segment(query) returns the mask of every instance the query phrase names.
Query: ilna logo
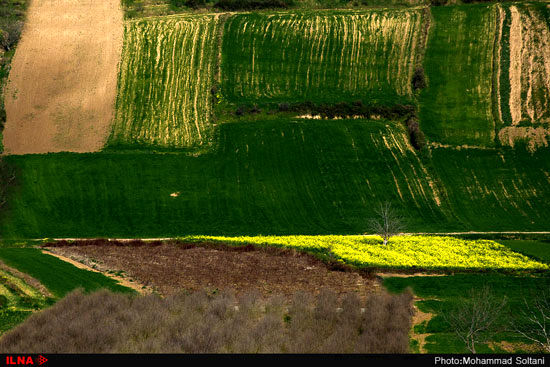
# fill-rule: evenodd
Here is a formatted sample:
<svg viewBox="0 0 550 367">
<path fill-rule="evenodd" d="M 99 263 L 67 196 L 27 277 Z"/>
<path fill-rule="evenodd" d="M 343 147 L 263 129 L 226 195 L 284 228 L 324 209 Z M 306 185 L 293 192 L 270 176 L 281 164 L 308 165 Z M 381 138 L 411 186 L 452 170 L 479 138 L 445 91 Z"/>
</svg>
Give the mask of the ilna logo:
<svg viewBox="0 0 550 367">
<path fill-rule="evenodd" d="M 41 355 L 37 356 L 33 361 L 33 357 L 29 356 L 6 356 L 6 365 L 35 365 L 35 361 L 37 366 L 38 365 L 42 365 L 49 360 Z"/>
</svg>

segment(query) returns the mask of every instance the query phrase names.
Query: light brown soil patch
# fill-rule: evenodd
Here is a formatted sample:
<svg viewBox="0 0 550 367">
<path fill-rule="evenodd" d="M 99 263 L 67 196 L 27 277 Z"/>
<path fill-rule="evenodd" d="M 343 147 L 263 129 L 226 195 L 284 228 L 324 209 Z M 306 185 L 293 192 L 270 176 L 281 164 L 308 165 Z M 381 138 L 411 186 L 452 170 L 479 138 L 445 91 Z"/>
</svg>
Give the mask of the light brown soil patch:
<svg viewBox="0 0 550 367">
<path fill-rule="evenodd" d="M 80 0 L 33 0 L 28 10 L 28 15 L 23 34 L 14 58 L 5 97 L 7 120 L 4 132 L 4 145 L 6 154 L 18 154 L 66 151 L 83 152 L 96 151 L 102 148 L 110 132 L 110 126 L 114 113 L 114 103 L 116 95 L 117 70 L 122 48 L 123 16 L 119 0 L 84 1 Z"/>
<path fill-rule="evenodd" d="M 546 128 L 541 126 L 537 127 L 527 127 L 509 126 L 501 129 L 498 135 L 501 145 L 513 147 L 519 141 L 526 142 L 528 150 L 534 151 L 540 148 L 548 147 L 550 139 L 550 128 Z"/>
<path fill-rule="evenodd" d="M 98 246 L 90 245 L 57 247 L 54 251 L 67 257 L 76 256 L 91 258 L 97 263 L 113 270 L 121 270 L 131 278 L 145 285 L 150 286 L 163 295 L 172 295 L 184 289 L 191 291 L 205 289 L 213 291 L 218 290 L 234 290 L 237 294 L 255 289 L 262 295 L 266 297 L 279 294 L 290 298 L 295 292 L 302 290 L 315 294 L 324 288 L 330 288 L 338 294 L 355 293 L 363 299 L 370 293 L 377 289 L 374 279 L 366 279 L 357 273 L 329 270 L 325 264 L 309 255 L 288 251 L 283 251 L 252 249 L 245 251 L 232 251 L 225 249 L 216 249 L 212 247 L 188 247 L 177 244 L 164 244 L 156 246 Z"/>
<path fill-rule="evenodd" d="M 419 334 L 414 331 L 414 326 L 419 325 L 423 323 L 427 323 L 431 320 L 434 315 L 430 313 L 421 312 L 415 304 L 414 309 L 415 313 L 414 313 L 412 321 L 412 327 L 411 338 L 417 340 L 419 344 L 419 349 L 420 353 L 428 353 L 425 349 L 426 339 L 431 334 L 427 333 Z M 415 301 L 420 301 L 423 299 L 416 298 Z"/>
</svg>

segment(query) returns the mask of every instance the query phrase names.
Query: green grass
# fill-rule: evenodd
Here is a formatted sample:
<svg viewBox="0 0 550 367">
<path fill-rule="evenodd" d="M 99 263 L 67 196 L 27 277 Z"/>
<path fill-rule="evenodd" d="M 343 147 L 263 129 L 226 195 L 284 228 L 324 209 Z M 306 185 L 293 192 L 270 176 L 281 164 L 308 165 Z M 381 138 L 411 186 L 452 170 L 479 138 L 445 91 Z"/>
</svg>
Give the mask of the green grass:
<svg viewBox="0 0 550 367">
<path fill-rule="evenodd" d="M 232 15 L 225 23 L 223 40 L 221 73 L 222 79 L 221 92 L 225 101 L 235 104 L 254 103 L 261 105 L 270 102 L 298 102 L 331 103 L 362 99 L 372 104 L 392 105 L 396 103 L 410 101 L 412 96 L 411 83 L 417 43 L 423 19 L 421 10 L 404 10 L 391 12 L 390 11 L 341 11 L 278 13 L 273 14 L 257 13 Z"/>
<path fill-rule="evenodd" d="M 4 238 L 83 237 L 158 237 L 187 235 L 328 234 L 355 234 L 367 231 L 367 221 L 380 201 L 390 200 L 406 221 L 408 231 L 452 231 L 547 230 L 550 210 L 542 198 L 550 196 L 547 178 L 550 151 L 540 151 L 533 155 L 523 151 L 465 150 L 435 149 L 432 158 L 420 155 L 406 143 L 406 133 L 402 125 L 383 121 L 348 120 L 310 120 L 272 117 L 252 122 L 243 121 L 220 125 L 216 148 L 197 156 L 175 153 L 156 154 L 148 151 L 130 151 L 93 154 L 55 154 L 5 157 L 18 168 L 20 185 L 13 190 L 1 227 Z"/>
<path fill-rule="evenodd" d="M 433 20 L 424 62 L 424 67 L 428 80 L 428 87 L 420 94 L 420 111 L 421 127 L 430 141 L 453 145 L 473 145 L 490 146 L 494 145 L 494 121 L 491 104 L 493 55 L 496 13 L 493 5 L 476 4 L 467 6 L 443 7 L 431 7 Z"/>
<path fill-rule="evenodd" d="M 508 297 L 508 308 L 499 321 L 503 325 L 510 319 L 510 315 L 518 314 L 523 306 L 524 298 L 528 300 L 540 290 L 550 287 L 550 277 L 525 277 L 490 274 L 457 274 L 452 276 L 430 277 L 413 277 L 405 278 L 399 277 L 387 278 L 384 282 L 385 287 L 392 292 L 401 292 L 408 287 L 412 289 L 415 295 L 426 300 L 417 302 L 417 306 L 424 312 L 435 313 L 434 317 L 418 331 L 433 334 L 427 338 L 425 347 L 428 353 L 466 353 L 467 350 L 462 342 L 455 336 L 453 331 L 441 316 L 441 312 L 447 312 L 452 308 L 473 289 L 480 289 L 487 286 L 497 298 Z M 494 341 L 523 342 L 511 333 L 501 333 L 495 336 Z M 501 352 L 485 346 L 478 352 Z"/>
<path fill-rule="evenodd" d="M 524 240 L 498 240 L 498 242 L 508 247 L 514 251 L 527 255 L 545 262 L 550 263 L 550 241 Z"/>
<path fill-rule="evenodd" d="M 311 234 L 356 233 L 366 230 L 366 218 L 372 214 L 372 206 L 383 200 L 391 200 L 409 216 L 411 228 L 422 228 L 445 221 L 445 216 L 435 202 L 434 193 L 425 177 L 429 175 L 417 153 L 406 144 L 406 134 L 402 125 L 381 121 L 347 120 L 331 121 L 275 118 L 271 120 L 232 123 L 220 125 L 217 149 L 198 156 L 174 153 L 126 152 L 91 154 L 58 154 L 8 157 L 9 161 L 19 167 L 21 186 L 15 190 L 6 213 L 3 227 L 6 238 L 81 237 L 97 236 L 138 237 L 175 236 L 187 234 Z"/>
<path fill-rule="evenodd" d="M 469 231 L 486 231 L 490 228 L 503 231 L 547 231 L 550 208 L 544 199 L 550 197 L 550 188 L 548 180 L 550 150 L 541 150 L 533 154 L 517 149 L 490 150 L 476 149 L 434 149 L 432 153 L 432 163 L 444 189 L 444 200 L 452 210 L 454 216 Z"/>
<path fill-rule="evenodd" d="M 42 253 L 39 249 L 31 248 L 0 248 L 0 259 L 9 266 L 29 275 L 41 282 L 56 298 L 60 298 L 72 290 L 79 288 L 89 291 L 105 288 L 118 292 L 133 292 L 133 290 L 119 285 L 116 281 L 101 274 L 80 269 L 53 256 Z"/>
</svg>

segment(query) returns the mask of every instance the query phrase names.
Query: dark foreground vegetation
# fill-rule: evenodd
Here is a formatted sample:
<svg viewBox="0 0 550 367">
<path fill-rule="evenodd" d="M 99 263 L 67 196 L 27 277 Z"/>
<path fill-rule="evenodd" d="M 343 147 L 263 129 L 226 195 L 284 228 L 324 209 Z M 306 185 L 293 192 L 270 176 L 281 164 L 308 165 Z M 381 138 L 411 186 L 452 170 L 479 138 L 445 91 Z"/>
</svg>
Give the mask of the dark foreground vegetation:
<svg viewBox="0 0 550 367">
<path fill-rule="evenodd" d="M 324 290 L 316 299 L 305 293 L 296 293 L 291 303 L 287 305 L 277 296 L 265 302 L 256 294 L 248 294 L 237 298 L 229 294 L 211 294 L 200 292 L 163 298 L 156 296 L 131 297 L 102 291 L 89 295 L 76 291 L 49 309 L 32 316 L 23 324 L 4 336 L 0 341 L 0 350 L 7 352 L 43 353 L 176 352 L 199 353 L 247 352 L 286 353 L 404 353 L 408 351 L 408 336 L 412 313 L 410 292 L 394 296 L 382 293 L 375 293 L 362 304 L 355 295 L 349 295 L 339 302 L 335 294 Z"/>
<path fill-rule="evenodd" d="M 172 14 L 203 9 L 223 11 L 233 11 L 240 10 L 244 11 L 266 9 L 322 9 L 374 7 L 384 7 L 388 6 L 397 7 L 417 6 L 421 5 L 440 6 L 460 4 L 508 2 L 515 0 L 121 0 L 125 10 L 126 17 L 131 18 L 154 15 Z"/>
<path fill-rule="evenodd" d="M 420 311 L 431 314 L 430 318 L 414 326 L 414 333 L 419 334 L 426 334 L 424 352 L 431 353 L 463 353 L 548 352 L 550 347 L 550 326 L 547 321 L 550 314 L 550 278 L 546 276 L 513 276 L 493 274 L 456 274 L 451 276 L 437 277 L 397 277 L 385 279 L 384 285 L 392 292 L 400 292 L 409 287 L 420 300 L 415 303 Z"/>
</svg>

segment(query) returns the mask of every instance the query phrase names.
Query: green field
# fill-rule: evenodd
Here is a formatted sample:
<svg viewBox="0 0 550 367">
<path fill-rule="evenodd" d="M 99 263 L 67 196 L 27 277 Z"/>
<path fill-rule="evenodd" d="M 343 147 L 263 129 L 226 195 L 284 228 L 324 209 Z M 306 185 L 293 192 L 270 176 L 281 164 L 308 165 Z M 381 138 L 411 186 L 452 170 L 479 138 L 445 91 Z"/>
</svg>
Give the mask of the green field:
<svg viewBox="0 0 550 367">
<path fill-rule="evenodd" d="M 109 147 L 142 146 L 151 146 L 185 148 L 212 143 L 211 97 L 210 92 L 213 85 L 217 66 L 219 16 L 205 16 L 164 18 L 156 18 L 125 23 L 124 44 L 119 76 L 115 123 L 108 143 Z"/>
<path fill-rule="evenodd" d="M 267 117 L 263 120 L 220 124 L 217 146 L 212 151 L 196 156 L 177 153 L 156 154 L 148 151 L 131 151 L 94 154 L 67 154 L 12 156 L 5 158 L 19 168 L 19 186 L 14 189 L 3 220 L 2 233 L 7 238 L 81 237 L 161 237 L 191 234 L 210 235 L 301 234 L 357 234 L 367 231 L 367 222 L 380 201 L 390 200 L 406 220 L 407 231 L 450 231 L 547 230 L 550 209 L 540 199 L 550 195 L 547 174 L 550 151 L 540 151 L 533 155 L 520 150 L 435 149 L 430 157 L 421 155 L 408 145 L 405 130 L 401 124 L 381 121 L 353 120 L 313 120 Z"/>
<path fill-rule="evenodd" d="M 221 74 L 223 98 L 235 104 L 254 103 L 261 105 L 267 102 L 301 102 L 305 101 L 330 103 L 359 100 L 382 104 L 394 104 L 400 101 L 410 101 L 412 94 L 411 81 L 423 18 L 421 10 L 391 11 L 348 11 L 260 14 L 240 14 L 231 16 L 225 24 L 223 41 Z"/>
<path fill-rule="evenodd" d="M 550 263 L 550 241 L 532 240 L 498 240 L 498 242 L 508 247 L 514 251 L 520 253 L 527 255 L 533 258 L 538 259 Z"/>
<path fill-rule="evenodd" d="M 460 145 L 474 145 L 493 146 L 495 130 L 492 109 L 493 47 L 495 35 L 496 12 L 493 5 L 477 5 L 453 7 L 432 7 L 431 12 L 434 19 L 425 56 L 424 67 L 428 80 L 428 87 L 420 95 L 420 116 L 422 129 L 430 140 L 443 144 Z"/>
<path fill-rule="evenodd" d="M 415 326 L 415 332 L 423 334 L 430 334 L 426 339 L 425 350 L 429 353 L 468 353 L 466 347 L 456 335 L 454 331 L 444 319 L 442 314 L 450 311 L 460 302 L 467 297 L 471 290 L 479 290 L 487 286 L 497 299 L 507 298 L 507 306 L 497 322 L 500 327 L 508 326 L 507 323 L 525 307 L 525 298 L 529 303 L 537 293 L 543 290 L 547 290 L 550 285 L 550 278 L 546 276 L 540 277 L 524 277 L 489 274 L 457 274 L 452 276 L 432 277 L 413 277 L 405 278 L 399 277 L 387 278 L 384 282 L 385 287 L 393 292 L 401 292 L 410 286 L 414 294 L 423 300 L 415 302 L 421 311 L 434 314 L 428 322 L 424 322 Z M 514 334 L 501 332 L 491 338 L 492 342 L 530 343 Z M 499 344 L 490 344 L 485 343 L 478 349 L 478 353 L 507 353 Z M 516 352 L 527 352 L 518 343 L 515 347 Z"/>
<path fill-rule="evenodd" d="M 548 229 L 548 220 L 550 210 L 544 199 L 550 195 L 549 174 L 550 167 L 548 161 L 550 150 L 541 150 L 532 154 L 522 150 L 503 149 L 499 150 L 469 149 L 456 150 L 439 148 L 432 151 L 432 163 L 442 183 L 445 200 L 458 220 L 471 230 L 483 231 L 489 228 L 497 228 L 501 230 L 543 231 Z"/>
<path fill-rule="evenodd" d="M 20 170 L 22 185 L 16 189 L 5 217 L 3 231 L 7 238 L 80 237 L 98 236 L 137 237 L 176 236 L 186 234 L 283 234 L 354 233 L 364 230 L 372 205 L 383 199 L 394 201 L 410 216 L 411 228 L 425 228 L 444 221 L 445 217 L 436 202 L 437 188 L 430 188 L 429 173 L 416 152 L 407 144 L 404 129 L 400 124 L 377 121 L 353 120 L 331 121 L 275 118 L 261 121 L 221 124 L 216 150 L 196 156 L 182 154 L 139 152 L 88 154 L 66 154 L 8 157 Z"/>
</svg>

